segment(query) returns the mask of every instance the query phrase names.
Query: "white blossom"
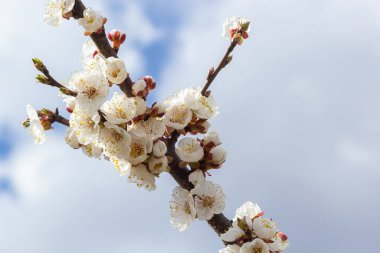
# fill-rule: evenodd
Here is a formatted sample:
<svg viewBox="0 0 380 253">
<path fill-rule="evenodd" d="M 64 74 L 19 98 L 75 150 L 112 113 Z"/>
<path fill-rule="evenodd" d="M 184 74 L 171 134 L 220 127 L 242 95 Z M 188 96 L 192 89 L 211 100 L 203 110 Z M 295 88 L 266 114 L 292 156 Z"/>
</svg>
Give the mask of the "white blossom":
<svg viewBox="0 0 380 253">
<path fill-rule="evenodd" d="M 123 129 L 109 122 L 105 122 L 104 127 L 100 131 L 98 140 L 100 144 L 104 150 L 104 154 L 109 157 L 115 157 L 119 159 L 129 159 L 130 150 L 131 138 L 129 134 Z"/>
<path fill-rule="evenodd" d="M 198 91 L 192 88 L 186 88 L 180 90 L 170 97 L 166 99 L 164 103 L 167 108 L 169 109 L 173 107 L 180 106 L 184 106 L 187 108 L 192 110 L 197 109 L 198 105 L 196 101 Z"/>
<path fill-rule="evenodd" d="M 196 95 L 195 100 L 197 105 L 195 109 L 193 111 L 198 118 L 203 119 L 210 119 L 217 115 L 218 113 L 218 106 L 216 106 L 215 102 L 212 95 L 208 97 L 203 96 L 200 89 L 199 89 L 195 91 Z"/>
<path fill-rule="evenodd" d="M 186 230 L 189 226 L 194 220 L 196 216 L 196 212 L 194 204 L 194 198 L 190 195 L 189 191 L 178 186 L 174 189 L 170 203 L 170 207 L 171 217 L 170 222 L 173 228 L 177 230 L 182 231 Z"/>
<path fill-rule="evenodd" d="M 90 143 L 90 144 L 82 146 L 82 150 L 85 155 L 91 158 L 99 158 L 103 153 L 103 148 L 94 143 Z"/>
<path fill-rule="evenodd" d="M 254 219 L 252 227 L 253 228 L 253 232 L 260 238 L 265 240 L 269 240 L 273 238 L 276 234 L 277 233 L 276 224 L 275 222 L 271 220 L 266 218 L 259 217 L 255 219 Z"/>
<path fill-rule="evenodd" d="M 127 97 L 123 94 L 115 92 L 113 96 L 110 101 L 105 102 L 101 108 L 101 111 L 104 113 L 106 120 L 114 124 L 121 124 L 126 123 L 133 119 L 136 113 L 136 107 L 133 99 Z"/>
<path fill-rule="evenodd" d="M 85 70 L 87 74 L 91 74 L 102 75 L 103 73 L 101 66 L 101 64 L 104 60 L 103 59 L 104 57 L 99 53 L 97 48 L 94 42 L 90 39 L 85 42 L 82 47 L 81 61 L 82 65 Z M 95 56 L 95 52 L 98 52 L 98 53 Z"/>
<path fill-rule="evenodd" d="M 235 215 L 234 220 L 240 219 L 245 220 L 246 224 L 248 225 L 251 230 L 252 228 L 252 223 L 254 218 L 259 216 L 263 214 L 263 213 L 260 207 L 255 203 L 249 202 L 247 202 L 237 209 Z"/>
<path fill-rule="evenodd" d="M 164 135 L 166 128 L 166 123 L 164 119 L 160 118 L 152 117 L 150 117 L 146 120 L 141 120 L 136 123 L 135 123 L 129 127 L 130 130 L 134 130 L 142 132 L 149 136 L 153 141 L 154 141 L 160 138 Z"/>
<path fill-rule="evenodd" d="M 221 164 L 225 162 L 227 154 L 227 151 L 220 145 L 215 147 L 210 150 L 210 154 L 212 162 L 216 164 Z"/>
<path fill-rule="evenodd" d="M 204 137 L 202 142 L 205 146 L 209 144 L 212 144 L 216 146 L 221 144 L 220 138 L 218 133 L 214 131 L 209 131 L 211 132 L 207 132 Z"/>
<path fill-rule="evenodd" d="M 195 200 L 195 204 L 197 216 L 200 220 L 210 220 L 214 214 L 220 214 L 224 210 L 225 204 L 225 194 L 220 186 L 209 181 L 205 181 L 204 183 L 193 189 L 189 192 L 194 196 Z"/>
<path fill-rule="evenodd" d="M 74 129 L 70 127 L 69 127 L 66 132 L 66 136 L 65 137 L 66 143 L 72 147 L 73 149 L 77 149 L 82 148 L 83 153 L 89 157 L 98 158 L 102 155 L 103 151 L 102 147 L 100 147 L 94 143 L 91 143 L 87 145 L 81 145 L 79 142 L 78 137 L 77 137 Z"/>
<path fill-rule="evenodd" d="M 240 251 L 240 247 L 237 245 L 229 245 L 224 248 L 220 250 L 219 249 L 219 253 L 239 253 Z"/>
<path fill-rule="evenodd" d="M 129 174 L 132 168 L 132 164 L 128 162 L 129 161 L 123 159 L 119 159 L 115 157 L 110 157 L 110 161 L 114 164 L 115 169 L 119 174 L 120 176 L 124 176 Z"/>
<path fill-rule="evenodd" d="M 34 140 L 35 143 L 40 144 L 44 143 L 46 141 L 46 137 L 44 128 L 42 125 L 37 112 L 31 105 L 27 105 L 26 107 L 26 111 L 29 119 L 29 131 L 32 136 L 33 136 Z"/>
<path fill-rule="evenodd" d="M 198 170 L 196 170 L 189 175 L 189 180 L 196 188 L 199 185 L 203 184 L 205 181 L 205 176 L 203 172 L 204 171 Z"/>
<path fill-rule="evenodd" d="M 279 252 L 283 251 L 287 249 L 289 245 L 288 240 L 286 236 L 280 232 L 279 231 L 273 239 L 270 239 L 274 242 L 268 244 L 270 251 L 275 252 Z"/>
<path fill-rule="evenodd" d="M 148 153 L 152 152 L 153 144 L 152 140 L 145 134 L 140 132 L 134 131 L 129 131 L 128 133 L 130 134 L 131 138 L 130 152 L 130 156 L 128 160 L 131 164 L 136 165 L 145 161 L 148 157 Z"/>
<path fill-rule="evenodd" d="M 110 58 L 107 58 L 104 64 L 104 74 L 110 82 L 111 82 L 115 84 L 119 84 L 123 82 L 128 76 L 128 72 L 126 71 L 126 67 L 124 62 L 121 59 L 113 57 L 108 57 Z"/>
<path fill-rule="evenodd" d="M 93 10 L 90 7 L 83 11 L 83 18 L 80 18 L 78 21 L 79 24 L 84 27 L 85 31 L 90 34 L 96 32 L 103 27 L 103 19 L 100 13 L 97 12 Z"/>
<path fill-rule="evenodd" d="M 50 1 L 46 4 L 44 16 L 44 22 L 52 26 L 58 26 L 63 20 L 66 15 L 70 12 L 71 12 L 75 4 L 75 0 L 48 0 Z"/>
<path fill-rule="evenodd" d="M 195 139 L 190 137 L 188 137 L 181 139 L 178 143 L 178 147 L 176 148 L 176 152 L 180 159 L 185 162 L 197 162 L 202 159 L 204 155 L 204 151 L 202 147 L 199 142 Z"/>
<path fill-rule="evenodd" d="M 132 97 L 134 98 L 129 98 L 134 102 L 136 110 L 135 117 L 139 116 L 145 113 L 146 111 L 146 101 L 140 97 Z"/>
<path fill-rule="evenodd" d="M 109 91 L 109 85 L 106 79 L 101 75 L 91 74 L 78 73 L 74 74 L 69 82 L 72 87 L 74 87 L 74 91 L 78 92 L 78 95 L 76 97 L 76 108 L 77 106 L 82 110 L 93 111 L 97 111 L 102 105 L 105 101 Z"/>
<path fill-rule="evenodd" d="M 71 115 L 70 120 L 70 125 L 74 130 L 79 142 L 83 145 L 87 145 L 91 143 L 96 142 L 98 138 L 100 127 L 99 129 L 100 116 L 97 112 L 93 113 L 76 109 Z"/>
<path fill-rule="evenodd" d="M 69 127 L 66 131 L 65 140 L 68 145 L 74 149 L 79 149 L 81 146 L 73 128 Z"/>
<path fill-rule="evenodd" d="M 253 253 L 251 252 L 258 253 L 269 253 L 269 248 L 267 244 L 262 240 L 257 238 L 250 242 L 245 243 L 241 248 L 240 251 L 240 253 Z"/>
<path fill-rule="evenodd" d="M 149 191 L 152 191 L 156 189 L 155 180 L 155 178 L 153 174 L 149 172 L 144 164 L 140 164 L 135 166 L 134 166 L 130 169 L 130 173 L 128 177 L 129 181 L 136 184 L 139 188 L 143 187 Z"/>
<path fill-rule="evenodd" d="M 166 100 L 165 104 L 169 111 L 170 110 L 175 107 L 182 106 L 187 109 L 190 109 L 198 118 L 205 119 L 209 119 L 215 116 L 218 112 L 218 107 L 216 106 L 212 96 L 206 97 L 201 94 L 201 88 L 189 88 L 183 89 L 179 91 L 174 95 Z"/>
<path fill-rule="evenodd" d="M 235 32 L 241 29 L 243 24 L 245 24 L 249 22 L 250 21 L 245 18 L 243 18 L 234 16 L 229 18 L 223 23 L 223 31 L 222 36 L 225 37 L 226 40 L 230 40 L 233 38 L 234 32 Z M 250 31 L 250 27 L 248 25 L 248 29 L 244 32 L 248 32 Z"/>
<path fill-rule="evenodd" d="M 160 141 L 158 141 L 154 143 L 153 148 L 153 155 L 157 157 L 161 157 L 165 155 L 167 151 L 167 147 L 165 143 L 166 142 Z"/>
<path fill-rule="evenodd" d="M 167 111 L 165 115 L 165 119 L 167 120 L 167 126 L 178 130 L 184 129 L 190 122 L 192 119 L 193 114 L 191 110 L 185 106 L 183 105 L 178 105 L 180 106 L 175 106 L 171 108 Z"/>
<path fill-rule="evenodd" d="M 238 222 L 237 220 L 233 220 L 232 227 L 229 228 L 225 233 L 221 234 L 221 239 L 226 242 L 233 242 L 245 235 L 245 232 L 238 226 Z"/>
<path fill-rule="evenodd" d="M 168 171 L 168 160 L 166 156 L 163 156 L 158 158 L 156 157 L 150 157 L 148 163 L 149 169 L 151 173 L 157 176 L 159 175 L 163 172 Z"/>
</svg>

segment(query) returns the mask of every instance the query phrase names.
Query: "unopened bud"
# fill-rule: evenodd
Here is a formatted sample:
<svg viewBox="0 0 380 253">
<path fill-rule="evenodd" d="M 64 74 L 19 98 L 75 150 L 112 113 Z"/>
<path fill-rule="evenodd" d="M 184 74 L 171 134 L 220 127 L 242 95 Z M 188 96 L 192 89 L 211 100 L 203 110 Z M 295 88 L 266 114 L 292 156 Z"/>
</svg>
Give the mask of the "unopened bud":
<svg viewBox="0 0 380 253">
<path fill-rule="evenodd" d="M 132 85 L 132 92 L 135 96 L 144 97 L 147 95 L 146 88 L 147 87 L 146 82 L 142 79 L 140 79 Z"/>
<path fill-rule="evenodd" d="M 157 117 L 161 117 L 164 116 L 165 112 L 166 112 L 166 108 L 164 104 L 159 103 L 155 103 L 152 108 L 152 114 Z"/>
<path fill-rule="evenodd" d="M 241 24 L 241 32 L 245 33 L 245 32 L 249 31 L 250 25 L 250 21 L 247 21 Z"/>
<path fill-rule="evenodd" d="M 149 90 L 151 90 L 155 89 L 156 85 L 156 83 L 153 78 L 152 76 L 146 76 L 142 79 L 146 82 L 146 84 Z"/>
<path fill-rule="evenodd" d="M 205 135 L 203 140 L 202 141 L 202 145 L 204 146 L 211 147 L 216 146 L 221 144 L 221 142 L 218 133 L 214 131 L 210 131 Z"/>
<path fill-rule="evenodd" d="M 226 150 L 220 145 L 219 145 L 210 150 L 210 159 L 211 159 L 213 163 L 217 164 L 221 164 L 225 162 L 227 154 Z"/>
<path fill-rule="evenodd" d="M 23 122 L 22 123 L 23 127 L 27 128 L 30 127 L 30 120 L 28 119 Z"/>
<path fill-rule="evenodd" d="M 125 42 L 126 38 L 126 34 L 122 32 L 119 30 L 114 29 L 110 31 L 107 36 L 110 41 L 113 42 L 113 47 L 115 48 L 119 48 L 121 44 L 123 44 Z"/>
<path fill-rule="evenodd" d="M 167 151 L 167 147 L 165 143 L 162 141 L 156 141 L 158 142 L 154 143 L 153 148 L 153 155 L 157 157 L 161 157 L 165 155 Z"/>
<path fill-rule="evenodd" d="M 49 78 L 48 78 L 45 76 L 38 74 L 36 78 L 37 82 L 44 84 L 49 84 Z"/>
<path fill-rule="evenodd" d="M 42 126 L 43 126 L 44 130 L 50 130 L 52 125 L 51 120 L 50 121 L 49 116 L 46 115 L 46 116 L 41 117 L 40 121 Z"/>
<path fill-rule="evenodd" d="M 233 55 L 229 55 L 226 59 L 225 64 L 227 65 L 232 61 L 233 57 Z"/>
<path fill-rule="evenodd" d="M 42 72 L 46 69 L 46 68 L 42 61 L 37 58 L 33 58 L 32 60 L 36 69 Z"/>
</svg>

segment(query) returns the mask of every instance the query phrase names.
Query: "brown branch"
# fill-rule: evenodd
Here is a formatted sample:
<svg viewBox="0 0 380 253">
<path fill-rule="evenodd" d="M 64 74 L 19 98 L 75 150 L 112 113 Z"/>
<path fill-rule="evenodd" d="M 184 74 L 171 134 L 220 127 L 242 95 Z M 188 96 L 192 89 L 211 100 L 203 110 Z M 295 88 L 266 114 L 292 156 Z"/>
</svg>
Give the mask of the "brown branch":
<svg viewBox="0 0 380 253">
<path fill-rule="evenodd" d="M 102 55 L 107 58 L 112 57 L 118 57 L 117 54 L 112 47 L 109 42 L 106 35 L 105 30 L 103 25 L 103 28 L 99 32 L 91 34 L 90 36 L 93 41 Z M 75 3 L 74 7 L 72 12 L 73 18 L 78 19 L 83 17 L 83 13 L 86 8 L 82 1 L 80 0 L 76 0 Z M 133 97 L 132 90 L 133 81 L 131 79 L 129 75 L 128 76 L 125 81 L 120 84 L 119 85 L 120 89 L 129 97 Z"/>
<path fill-rule="evenodd" d="M 47 116 L 49 119 L 51 123 L 53 123 L 57 122 L 68 127 L 70 126 L 69 120 L 60 115 L 59 114 L 58 107 L 55 112 L 50 111 L 52 110 L 44 109 L 37 111 L 39 117 L 42 117 Z"/>
<path fill-rule="evenodd" d="M 168 154 L 174 159 L 170 165 L 171 168 L 170 173 L 171 175 L 181 187 L 190 191 L 190 190 L 194 188 L 193 184 L 188 179 L 191 172 L 188 168 L 183 168 L 179 166 L 180 160 L 175 151 L 175 145 L 180 135 L 176 130 L 169 139 L 168 146 Z M 231 226 L 232 222 L 221 213 L 221 214 L 214 215 L 211 219 L 207 221 L 208 223 L 214 230 L 219 236 L 227 231 Z"/>
<path fill-rule="evenodd" d="M 216 69 L 212 68 L 209 71 L 208 78 L 207 76 L 207 81 L 202 90 L 201 94 L 204 96 L 208 96 L 207 92 L 210 86 L 221 70 L 230 63 L 232 59 L 232 55 L 230 55 L 236 46 L 237 45 L 237 41 L 235 40 L 233 40 L 227 50 L 227 51 Z"/>
</svg>

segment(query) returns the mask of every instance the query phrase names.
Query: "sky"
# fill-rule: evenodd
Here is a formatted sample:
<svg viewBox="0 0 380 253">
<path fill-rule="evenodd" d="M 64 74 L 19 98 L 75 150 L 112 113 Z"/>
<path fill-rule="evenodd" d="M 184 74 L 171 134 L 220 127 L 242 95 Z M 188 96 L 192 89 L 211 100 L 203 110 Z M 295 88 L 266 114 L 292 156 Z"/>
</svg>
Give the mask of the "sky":
<svg viewBox="0 0 380 253">
<path fill-rule="evenodd" d="M 221 113 L 212 122 L 213 129 L 220 133 L 228 158 L 222 169 L 213 172 L 211 180 L 223 186 L 227 199 L 225 214 L 231 218 L 236 208 L 247 201 L 257 202 L 289 237 L 290 243 L 289 253 L 377 252 L 377 233 L 380 223 L 378 215 L 380 186 L 380 86 L 380 17 L 380 3 L 376 0 L 244 0 L 178 1 L 166 0 L 148 1 L 94 0 L 84 2 L 109 18 L 105 29 L 119 28 L 127 33 L 127 41 L 120 53 L 133 79 L 149 74 L 156 78 L 158 85 L 150 100 L 160 101 L 181 88 L 203 85 L 208 69 L 218 63 L 229 44 L 221 37 L 222 23 L 226 17 L 234 15 L 245 16 L 252 21 L 251 38 L 235 50 L 233 62 L 217 77 L 211 88 Z M 56 90 L 36 84 L 34 77 L 37 73 L 31 63 L 31 57 L 40 57 L 58 80 L 66 80 L 71 73 L 80 70 L 80 51 L 85 38 L 82 29 L 72 20 L 54 29 L 41 23 L 45 0 L 32 1 L 14 0 L 3 3 L 0 18 L 0 69 L 1 73 L 0 114 L 0 252 L 14 253 L 87 252 L 163 252 L 217 252 L 222 246 L 220 240 L 205 222 L 195 221 L 187 231 L 180 233 L 170 228 L 168 203 L 175 183 L 167 174 L 160 177 L 156 191 L 150 193 L 136 187 L 117 175 L 109 162 L 86 158 L 80 151 L 73 150 L 64 143 L 64 129 L 60 127 L 48 133 L 48 141 L 42 145 L 35 145 L 20 123 L 25 117 L 25 105 L 64 109 Z"/>
</svg>

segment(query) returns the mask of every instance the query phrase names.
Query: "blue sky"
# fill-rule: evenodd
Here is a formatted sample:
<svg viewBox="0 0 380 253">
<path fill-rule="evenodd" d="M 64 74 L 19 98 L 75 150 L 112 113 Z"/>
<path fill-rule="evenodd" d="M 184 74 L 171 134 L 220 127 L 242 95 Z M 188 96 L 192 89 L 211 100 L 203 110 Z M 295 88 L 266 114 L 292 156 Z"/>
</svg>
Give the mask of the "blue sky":
<svg viewBox="0 0 380 253">
<path fill-rule="evenodd" d="M 127 43 L 120 53 L 134 79 L 149 73 L 158 79 L 158 86 L 151 99 L 162 99 L 180 88 L 203 84 L 208 68 L 217 63 L 228 44 L 221 36 L 221 24 L 226 17 L 235 14 L 253 19 L 252 37 L 234 53 L 234 60 L 213 85 L 212 89 L 221 113 L 211 124 L 218 131 L 228 152 L 228 159 L 223 169 L 213 172 L 212 180 L 222 185 L 227 195 L 226 215 L 232 217 L 235 209 L 248 200 L 258 203 L 290 238 L 291 247 L 287 252 L 331 253 L 336 252 L 376 252 L 377 231 L 380 225 L 378 217 L 380 185 L 380 107 L 379 98 L 380 34 L 379 3 L 375 0 L 294 0 L 148 1 L 96 1 L 90 3 L 108 17 L 107 29 L 120 28 L 127 32 Z M 179 233 L 170 228 L 168 202 L 175 183 L 167 174 L 160 178 L 157 191 L 150 193 L 138 189 L 116 174 L 111 165 L 103 161 L 91 160 L 64 144 L 62 128 L 49 132 L 47 144 L 36 146 L 19 124 L 25 116 L 24 107 L 29 102 L 37 107 L 64 108 L 55 90 L 35 84 L 31 58 L 37 56 L 44 60 L 58 80 L 66 80 L 71 73 L 80 69 L 79 54 L 84 40 L 81 29 L 71 20 L 54 29 L 42 24 L 43 0 L 36 3 L 15 0 L 4 4 L 0 22 L 7 25 L 0 26 L 0 65 L 2 76 L 0 98 L 4 106 L 0 110 L 0 252 L 152 252 L 216 252 L 223 245 L 204 222 L 195 222 L 187 232 Z M 17 8 L 19 15 L 12 15 Z"/>
</svg>

